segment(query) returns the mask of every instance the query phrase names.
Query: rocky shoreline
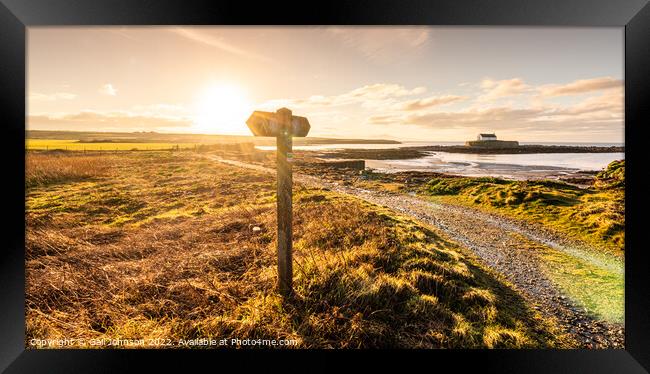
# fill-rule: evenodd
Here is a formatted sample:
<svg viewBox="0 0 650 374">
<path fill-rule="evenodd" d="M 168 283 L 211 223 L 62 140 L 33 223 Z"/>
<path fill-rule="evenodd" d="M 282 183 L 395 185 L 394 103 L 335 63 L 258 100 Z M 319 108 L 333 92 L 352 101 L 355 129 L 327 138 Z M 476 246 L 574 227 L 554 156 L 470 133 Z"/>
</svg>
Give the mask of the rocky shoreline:
<svg viewBox="0 0 650 374">
<path fill-rule="evenodd" d="M 316 153 L 318 157 L 331 158 L 361 159 L 384 160 L 414 159 L 428 156 L 432 152 L 441 152 L 475 154 L 525 154 L 548 153 L 622 153 L 626 150 L 624 146 L 611 146 L 607 147 L 591 146 L 568 146 L 546 145 L 521 145 L 517 147 L 507 148 L 497 148 L 471 147 L 459 145 L 451 146 L 437 146 L 405 147 L 386 149 L 341 149 L 313 152 L 309 151 L 309 153 Z"/>
<path fill-rule="evenodd" d="M 479 147 L 457 146 L 432 146 L 422 147 L 424 151 L 435 151 L 455 153 L 488 154 L 523 154 L 546 153 L 621 153 L 625 151 L 624 146 L 611 146 L 607 147 L 595 146 L 570 146 L 548 145 L 522 145 L 515 147 L 499 148 Z"/>
</svg>

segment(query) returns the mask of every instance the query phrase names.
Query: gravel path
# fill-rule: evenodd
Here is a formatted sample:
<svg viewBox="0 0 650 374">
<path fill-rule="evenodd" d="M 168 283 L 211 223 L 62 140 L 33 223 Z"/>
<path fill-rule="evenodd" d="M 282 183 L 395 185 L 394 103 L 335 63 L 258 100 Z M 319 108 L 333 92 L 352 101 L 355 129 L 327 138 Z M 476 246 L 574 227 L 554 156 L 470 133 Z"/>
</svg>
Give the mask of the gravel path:
<svg viewBox="0 0 650 374">
<path fill-rule="evenodd" d="M 585 310 L 575 305 L 548 277 L 541 268 L 542 263 L 536 250 L 531 249 L 530 243 L 573 254 L 580 250 L 580 255 L 589 254 L 589 250 L 576 249 L 575 244 L 555 235 L 504 217 L 465 207 L 428 201 L 409 195 L 366 190 L 329 181 L 307 175 L 294 174 L 294 181 L 312 187 L 327 188 L 336 192 L 348 194 L 372 203 L 384 206 L 425 223 L 439 228 L 451 238 L 467 247 L 485 264 L 498 272 L 508 279 L 532 307 L 547 315 L 555 317 L 560 325 L 580 342 L 583 348 L 624 348 L 624 326 L 595 319 L 587 314 Z M 258 171 L 275 173 L 274 169 L 232 160 L 212 158 L 217 161 Z"/>
</svg>

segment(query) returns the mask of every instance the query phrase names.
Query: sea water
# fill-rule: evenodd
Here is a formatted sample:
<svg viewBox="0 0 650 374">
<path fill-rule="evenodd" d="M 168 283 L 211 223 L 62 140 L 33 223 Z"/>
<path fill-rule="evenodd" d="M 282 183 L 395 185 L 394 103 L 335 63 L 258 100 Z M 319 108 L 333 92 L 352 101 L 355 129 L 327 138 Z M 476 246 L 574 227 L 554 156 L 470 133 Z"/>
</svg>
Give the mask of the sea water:
<svg viewBox="0 0 650 374">
<path fill-rule="evenodd" d="M 414 171 L 432 171 L 471 176 L 491 176 L 517 179 L 531 177 L 541 178 L 573 173 L 579 171 L 596 171 L 601 170 L 614 160 L 621 160 L 625 158 L 624 153 L 617 152 L 607 153 L 546 153 L 524 154 L 474 154 L 439 152 L 431 151 L 427 156 L 414 159 L 390 160 L 366 160 L 366 166 L 381 172 Z M 417 147 L 437 145 L 447 146 L 465 144 L 462 142 L 403 142 L 399 144 L 327 144 L 294 146 L 294 150 L 308 150 L 313 151 L 343 149 L 393 149 L 403 147 Z M 574 146 L 624 146 L 620 143 L 531 143 L 521 142 L 522 145 L 532 144 Z M 275 150 L 275 146 L 257 146 L 263 150 Z"/>
</svg>

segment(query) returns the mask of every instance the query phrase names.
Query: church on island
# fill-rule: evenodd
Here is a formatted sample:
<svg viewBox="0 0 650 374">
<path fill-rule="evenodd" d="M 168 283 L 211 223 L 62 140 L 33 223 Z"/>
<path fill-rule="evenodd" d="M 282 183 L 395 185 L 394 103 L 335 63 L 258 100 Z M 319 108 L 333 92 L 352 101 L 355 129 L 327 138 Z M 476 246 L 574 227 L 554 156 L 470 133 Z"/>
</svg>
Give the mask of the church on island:
<svg viewBox="0 0 650 374">
<path fill-rule="evenodd" d="M 479 133 L 475 141 L 466 141 L 464 146 L 473 147 L 478 147 L 501 148 L 514 148 L 519 146 L 518 141 L 509 141 L 497 140 L 495 133 Z"/>
<path fill-rule="evenodd" d="M 477 141 L 496 141 L 497 139 L 496 135 L 494 133 L 488 134 L 484 134 L 482 133 L 477 136 Z"/>
</svg>

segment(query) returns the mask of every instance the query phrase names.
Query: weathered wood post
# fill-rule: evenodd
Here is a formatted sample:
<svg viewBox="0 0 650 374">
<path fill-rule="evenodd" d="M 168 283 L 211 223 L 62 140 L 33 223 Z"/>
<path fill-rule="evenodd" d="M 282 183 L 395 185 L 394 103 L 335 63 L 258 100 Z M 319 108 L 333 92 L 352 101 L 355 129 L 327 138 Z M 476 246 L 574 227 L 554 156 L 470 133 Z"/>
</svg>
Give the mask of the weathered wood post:
<svg viewBox="0 0 650 374">
<path fill-rule="evenodd" d="M 291 117 L 292 113 L 289 109 L 283 108 L 277 111 L 282 125 L 279 133 L 276 138 L 277 149 L 276 153 L 277 173 L 277 235 L 278 267 L 279 290 L 281 295 L 286 296 L 290 295 L 292 291 L 292 278 L 293 274 L 292 269 L 292 166 L 287 157 L 292 157 Z"/>
<path fill-rule="evenodd" d="M 292 294 L 292 206 L 292 136 L 305 137 L 311 128 L 306 117 L 293 116 L 291 110 L 284 107 L 274 112 L 267 112 L 255 111 L 249 118 L 246 123 L 255 136 L 276 136 L 277 188 L 277 241 L 278 263 L 278 288 L 281 295 L 286 298 Z"/>
</svg>

